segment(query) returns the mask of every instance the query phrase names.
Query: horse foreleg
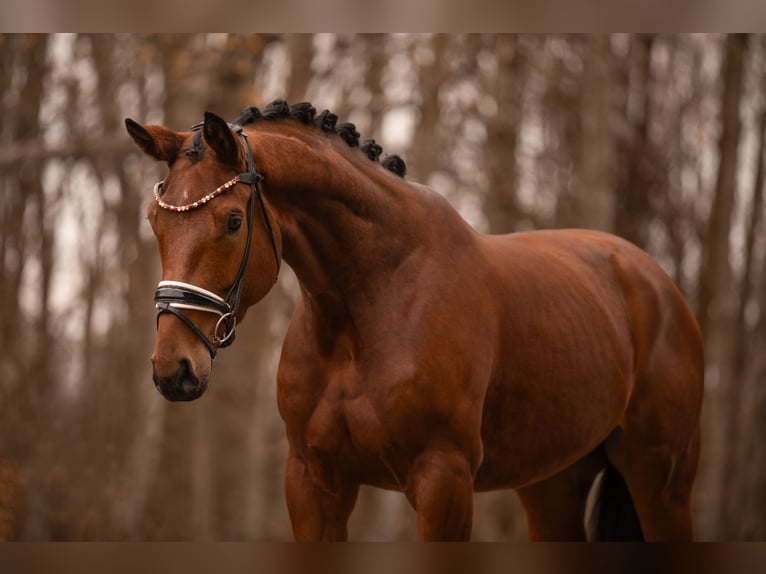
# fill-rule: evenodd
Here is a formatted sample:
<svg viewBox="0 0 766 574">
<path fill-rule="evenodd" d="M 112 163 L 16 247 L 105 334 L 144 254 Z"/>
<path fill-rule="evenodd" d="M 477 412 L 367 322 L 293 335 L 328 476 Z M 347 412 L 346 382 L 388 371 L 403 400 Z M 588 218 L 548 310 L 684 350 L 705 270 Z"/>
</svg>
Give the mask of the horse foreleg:
<svg viewBox="0 0 766 574">
<path fill-rule="evenodd" d="M 422 541 L 465 541 L 470 539 L 472 526 L 473 498 L 473 478 L 469 464 L 464 455 L 453 451 L 428 451 L 420 455 L 414 465 L 407 484 L 407 496 L 417 514 L 418 538 Z"/>
<path fill-rule="evenodd" d="M 285 491 L 288 510 L 295 540 L 307 542 L 324 541 L 345 541 L 347 537 L 347 523 L 355 504 L 359 488 L 357 484 L 338 483 L 337 481 L 329 487 L 321 482 L 310 472 L 307 464 L 291 451 L 288 458 L 285 479 Z"/>
</svg>

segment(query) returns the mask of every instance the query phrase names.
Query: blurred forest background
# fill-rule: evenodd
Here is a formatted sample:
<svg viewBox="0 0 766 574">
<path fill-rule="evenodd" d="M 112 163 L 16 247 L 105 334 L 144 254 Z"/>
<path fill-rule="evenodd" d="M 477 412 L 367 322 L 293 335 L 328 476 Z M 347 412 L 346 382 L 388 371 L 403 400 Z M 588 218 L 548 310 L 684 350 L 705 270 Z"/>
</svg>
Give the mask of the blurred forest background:
<svg viewBox="0 0 766 574">
<path fill-rule="evenodd" d="M 275 399 L 277 357 L 297 292 L 295 276 L 287 269 L 269 296 L 250 311 L 234 346 L 219 354 L 211 387 L 202 400 L 189 404 L 169 404 L 153 388 L 149 361 L 155 328 L 152 294 L 161 270 L 154 240 L 143 213 L 164 167 L 141 155 L 123 130 L 124 117 L 184 129 L 201 120 L 206 109 L 232 119 L 247 105 L 263 105 L 278 96 L 330 109 L 408 161 L 410 177 L 442 192 L 475 227 L 491 233 L 571 226 L 610 230 L 642 246 L 662 264 L 687 296 L 704 330 L 707 360 L 703 453 L 696 491 L 697 530 L 701 540 L 766 540 L 766 227 L 764 201 L 764 138 L 766 134 L 766 38 L 746 35 L 215 35 L 3 35 L 0 41 L 0 539 L 37 540 L 290 540 L 291 536 L 281 485 L 287 446 Z M 364 488 L 349 528 L 353 540 L 415 539 L 415 518 L 403 495 Z M 476 495 L 474 540 L 526 540 L 525 520 L 513 492 Z"/>
</svg>

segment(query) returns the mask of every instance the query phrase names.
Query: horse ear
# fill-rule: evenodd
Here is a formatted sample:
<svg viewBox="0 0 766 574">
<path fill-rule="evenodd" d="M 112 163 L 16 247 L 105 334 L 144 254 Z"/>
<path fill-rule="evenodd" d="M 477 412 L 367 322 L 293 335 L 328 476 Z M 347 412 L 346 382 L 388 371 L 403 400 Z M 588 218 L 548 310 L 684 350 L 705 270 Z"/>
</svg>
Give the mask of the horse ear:
<svg viewBox="0 0 766 574">
<path fill-rule="evenodd" d="M 182 139 L 181 135 L 166 127 L 154 125 L 143 126 L 129 118 L 125 118 L 125 123 L 128 133 L 142 150 L 147 154 L 160 161 L 164 161 L 169 164 L 174 161 L 180 148 Z"/>
<path fill-rule="evenodd" d="M 204 115 L 203 137 L 208 146 L 214 150 L 219 160 L 225 163 L 232 164 L 239 164 L 240 158 L 240 149 L 238 145 L 234 134 L 225 120 L 214 114 L 206 111 Z"/>
</svg>

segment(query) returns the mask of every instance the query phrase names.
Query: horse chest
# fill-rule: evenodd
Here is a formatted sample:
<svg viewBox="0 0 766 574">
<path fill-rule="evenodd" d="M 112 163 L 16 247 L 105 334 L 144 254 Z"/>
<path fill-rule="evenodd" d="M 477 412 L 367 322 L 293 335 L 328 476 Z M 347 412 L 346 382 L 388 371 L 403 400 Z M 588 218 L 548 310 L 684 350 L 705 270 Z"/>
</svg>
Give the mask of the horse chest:
<svg viewBox="0 0 766 574">
<path fill-rule="evenodd" d="M 283 405 L 283 413 L 291 440 L 291 445 L 309 465 L 316 480 L 330 488 L 336 472 L 353 473 L 361 481 L 377 484 L 394 485 L 397 481 L 392 475 L 388 461 L 391 450 L 391 442 L 387 432 L 379 419 L 375 403 L 362 391 L 361 380 L 352 369 L 336 369 L 320 374 L 316 373 L 312 382 L 306 380 L 282 383 L 281 392 L 291 395 L 292 400 Z M 313 386 L 313 392 L 306 392 L 306 385 Z"/>
</svg>

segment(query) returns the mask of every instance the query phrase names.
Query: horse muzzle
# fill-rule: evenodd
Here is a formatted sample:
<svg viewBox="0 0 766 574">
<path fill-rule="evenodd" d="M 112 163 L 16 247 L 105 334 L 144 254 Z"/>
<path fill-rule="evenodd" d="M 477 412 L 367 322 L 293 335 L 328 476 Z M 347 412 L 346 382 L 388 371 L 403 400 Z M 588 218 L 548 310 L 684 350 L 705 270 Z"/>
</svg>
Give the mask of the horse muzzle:
<svg viewBox="0 0 766 574">
<path fill-rule="evenodd" d="M 189 360 L 184 358 L 179 361 L 178 366 L 175 372 L 169 375 L 161 375 L 158 371 L 156 364 L 153 360 L 153 378 L 155 386 L 160 393 L 169 401 L 191 401 L 200 397 L 207 389 L 207 380 L 201 380 L 194 371 Z"/>
</svg>

